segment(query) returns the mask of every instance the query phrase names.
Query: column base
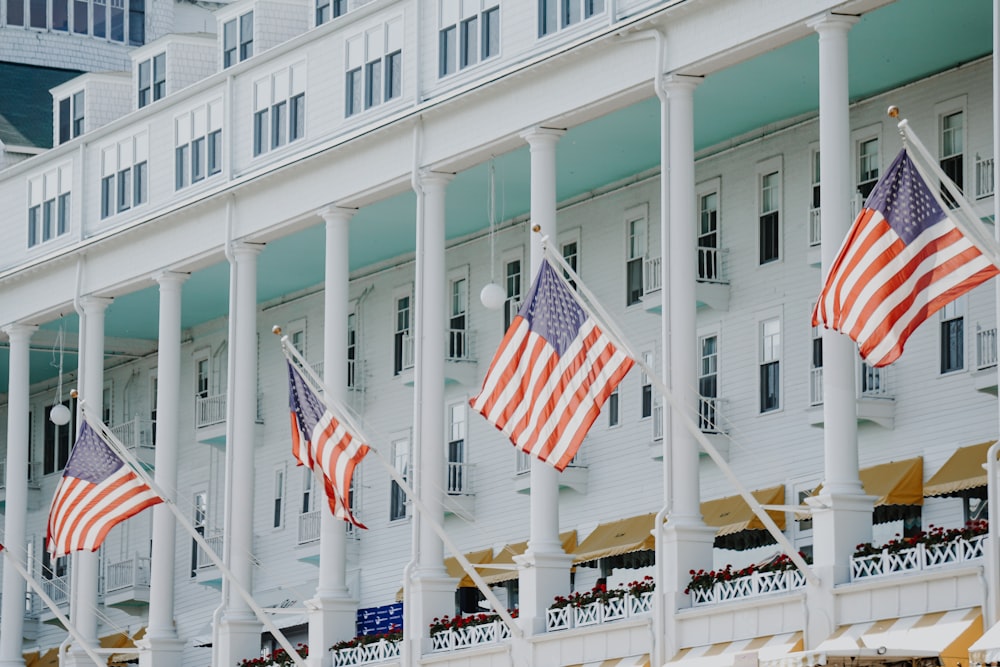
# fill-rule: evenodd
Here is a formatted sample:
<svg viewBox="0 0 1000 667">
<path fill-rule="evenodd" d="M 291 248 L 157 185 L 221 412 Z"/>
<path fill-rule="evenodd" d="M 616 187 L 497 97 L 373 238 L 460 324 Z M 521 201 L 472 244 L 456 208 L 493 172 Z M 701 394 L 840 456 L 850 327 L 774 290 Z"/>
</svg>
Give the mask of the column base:
<svg viewBox="0 0 1000 667">
<path fill-rule="evenodd" d="M 175 635 L 158 637 L 148 635 L 142 639 L 135 642 L 136 646 L 140 649 L 139 658 L 139 667 L 183 667 L 182 656 L 185 641 Z"/>
<path fill-rule="evenodd" d="M 219 666 L 237 665 L 244 659 L 260 657 L 261 637 L 263 630 L 262 624 L 251 614 L 233 614 L 228 611 L 221 621 L 217 633 L 218 646 L 215 651 Z"/>
<path fill-rule="evenodd" d="M 91 658 L 83 651 L 78 651 L 68 650 L 60 661 L 60 667 L 93 667 L 94 664 Z"/>
<path fill-rule="evenodd" d="M 666 564 L 676 564 L 661 570 L 668 579 L 662 582 L 656 581 L 657 587 L 663 594 L 667 609 L 676 609 L 690 606 L 689 596 L 683 592 L 688 587 L 690 570 L 713 569 L 713 546 L 716 529 L 705 525 L 701 522 L 675 522 L 672 516 L 663 527 L 660 555 Z"/>
<path fill-rule="evenodd" d="M 574 556 L 561 552 L 537 552 L 529 548 L 525 553 L 513 559 L 522 567 L 519 571 L 519 618 L 526 637 L 544 633 L 546 626 L 546 611 L 553 603 L 555 597 L 568 595 L 570 591 L 570 570 Z"/>
<path fill-rule="evenodd" d="M 418 571 L 411 578 L 409 601 L 415 613 L 406 613 L 407 620 L 418 625 L 414 628 L 410 628 L 407 634 L 411 637 L 418 640 L 423 652 L 429 650 L 430 625 L 434 618 L 455 614 L 455 593 L 458 583 L 458 579 L 433 573 L 422 573 Z"/>
<path fill-rule="evenodd" d="M 356 626 L 358 601 L 350 598 L 337 595 L 319 594 L 306 602 L 306 606 L 310 609 L 309 616 L 308 644 L 311 652 L 306 662 L 312 667 L 330 667 L 332 663 L 332 654 L 328 649 L 337 642 L 350 639 L 357 635 Z"/>
<path fill-rule="evenodd" d="M 806 499 L 806 503 L 813 508 L 813 550 L 815 567 L 820 570 L 828 569 L 833 577 L 829 582 L 833 585 L 849 582 L 851 560 L 856 544 L 872 541 L 872 515 L 875 497 L 861 494 L 838 494 L 824 493 L 817 496 Z"/>
</svg>

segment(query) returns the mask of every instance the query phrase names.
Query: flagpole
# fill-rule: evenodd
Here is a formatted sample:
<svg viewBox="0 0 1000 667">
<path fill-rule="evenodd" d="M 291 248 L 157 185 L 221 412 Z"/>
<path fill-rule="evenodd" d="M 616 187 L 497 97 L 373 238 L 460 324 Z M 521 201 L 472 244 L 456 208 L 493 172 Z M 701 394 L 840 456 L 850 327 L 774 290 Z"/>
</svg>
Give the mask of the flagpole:
<svg viewBox="0 0 1000 667">
<path fill-rule="evenodd" d="M 645 363 L 641 355 L 637 354 L 592 293 L 586 287 L 580 278 L 564 259 L 549 246 L 547 237 L 543 237 L 544 254 L 569 274 L 576 284 L 578 289 L 586 298 L 577 300 L 581 307 L 600 324 L 601 328 L 617 346 L 624 350 L 645 373 L 650 382 L 658 389 L 673 409 L 673 413 L 723 472 L 768 531 L 810 583 L 819 585 L 820 581 L 759 502 L 741 483 L 718 451 L 688 415 L 683 406 L 650 366 Z"/>
<path fill-rule="evenodd" d="M 310 388 L 327 403 L 338 409 L 338 417 L 342 415 L 347 425 L 362 441 L 366 443 L 394 480 L 414 504 L 415 509 L 421 513 L 423 518 L 428 521 L 432 528 L 493 607 L 496 612 L 507 625 L 515 638 L 522 639 L 523 634 L 519 626 L 479 573 L 452 541 L 436 518 L 430 515 L 426 508 L 405 479 L 394 466 L 389 463 L 376 448 L 371 445 L 371 441 L 351 418 L 345 407 L 332 397 L 328 397 L 321 389 L 322 385 L 315 372 L 296 349 L 288 341 L 287 336 L 281 335 L 281 328 L 276 326 L 271 331 L 280 337 L 282 348 L 286 354 L 290 354 L 301 366 L 309 377 L 305 380 L 314 386 Z"/>
<path fill-rule="evenodd" d="M 85 420 L 93 426 L 119 457 L 128 464 L 159 497 L 175 516 L 180 524 L 192 537 L 197 544 L 206 554 L 240 596 L 254 612 L 258 619 L 278 642 L 298 667 L 307 667 L 306 663 L 288 640 L 263 609 L 235 577 L 231 571 L 209 545 L 202 535 L 189 523 L 174 501 L 169 498 L 109 428 L 100 420 L 89 419 L 89 411 L 81 399 L 79 404 Z"/>
<path fill-rule="evenodd" d="M 7 563 L 13 566 L 26 583 L 32 590 L 46 605 L 80 647 L 91 659 L 97 667 L 106 667 L 107 663 L 100 658 L 88 644 L 75 627 L 59 609 L 57 604 L 46 594 L 42 588 L 11 553 L 9 549 L 3 548 L 0 550 L 7 559 Z"/>
</svg>

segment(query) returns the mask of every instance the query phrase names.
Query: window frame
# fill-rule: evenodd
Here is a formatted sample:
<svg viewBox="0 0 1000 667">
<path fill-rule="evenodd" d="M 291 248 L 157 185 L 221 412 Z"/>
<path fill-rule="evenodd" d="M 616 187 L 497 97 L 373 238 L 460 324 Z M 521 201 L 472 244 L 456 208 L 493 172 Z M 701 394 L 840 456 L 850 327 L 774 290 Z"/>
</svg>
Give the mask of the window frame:
<svg viewBox="0 0 1000 667">
<path fill-rule="evenodd" d="M 722 248 L 721 203 L 722 199 L 721 184 L 721 175 L 702 182 L 696 186 L 697 226 L 696 236 L 697 258 L 697 279 L 705 281 L 721 281 L 721 256 Z M 705 212 L 714 212 L 714 229 L 706 232 L 705 223 Z M 713 196 L 716 204 L 714 210 L 704 208 L 704 201 Z M 704 245 L 710 240 L 714 241 L 714 245 Z"/>
<path fill-rule="evenodd" d="M 178 191 L 195 185 L 222 173 L 224 108 L 222 98 L 216 98 L 196 106 L 174 117 L 174 190 Z"/>
<path fill-rule="evenodd" d="M 72 205 L 73 167 L 72 162 L 65 162 L 38 173 L 27 179 L 27 221 L 26 248 L 30 250 L 48 243 L 68 233 L 71 227 Z"/>
<path fill-rule="evenodd" d="M 255 28 L 254 9 L 249 11 L 237 14 L 223 20 L 222 25 L 220 44 L 222 48 L 222 68 L 226 69 L 248 59 L 253 56 L 254 33 Z"/>
<path fill-rule="evenodd" d="M 412 335 L 413 329 L 413 289 L 411 284 L 395 289 L 392 296 L 393 348 L 393 366 L 394 376 L 398 376 L 413 367 L 406 365 L 406 354 L 405 350 L 408 336 L 410 340 L 409 345 L 413 345 Z M 403 320 L 399 318 L 405 313 L 405 327 L 402 326 Z M 405 298 L 406 306 L 401 309 L 400 304 Z"/>
<path fill-rule="evenodd" d="M 757 163 L 755 171 L 756 175 L 755 197 L 756 201 L 758 266 L 780 263 L 783 258 L 783 158 L 779 155 Z M 772 176 L 776 176 L 773 187 L 765 182 Z M 773 234 L 773 243 L 765 236 Z M 774 228 L 765 230 L 766 225 Z M 771 191 L 776 192 L 772 197 Z"/>
<path fill-rule="evenodd" d="M 148 161 L 149 157 L 149 134 L 147 129 L 112 143 L 101 149 L 100 216 L 102 220 L 144 205 L 148 203 L 149 183 Z"/>
<path fill-rule="evenodd" d="M 623 215 L 625 231 L 624 237 L 625 249 L 624 275 L 625 281 L 626 307 L 634 306 L 641 303 L 644 292 L 643 277 L 644 265 L 649 253 L 649 224 L 648 203 L 627 208 Z M 636 240 L 641 238 L 641 249 L 637 247 Z M 633 284 L 637 279 L 638 285 Z M 635 231 L 640 230 L 641 235 Z"/>
<path fill-rule="evenodd" d="M 939 369 L 941 375 L 950 375 L 967 370 L 968 365 L 965 358 L 967 354 L 965 318 L 967 310 L 967 304 L 966 295 L 962 295 L 939 310 Z"/>
<path fill-rule="evenodd" d="M 396 16 L 375 24 L 349 37 L 344 41 L 345 85 L 345 98 L 344 117 L 349 118 L 402 97 L 402 51 L 404 44 L 402 16 Z"/>
<path fill-rule="evenodd" d="M 756 325 L 756 334 L 758 377 L 757 387 L 758 399 L 758 414 L 763 415 L 781 412 L 783 408 L 783 375 L 781 369 L 783 354 L 783 318 L 781 312 L 770 312 L 757 317 Z M 770 403 L 765 395 L 765 380 L 767 380 L 769 389 L 772 381 L 769 370 L 772 366 L 774 370 L 773 375 L 774 388 L 770 393 L 774 395 L 774 403 Z M 777 323 L 777 331 L 767 332 L 768 325 Z"/>
<path fill-rule="evenodd" d="M 393 467 L 405 481 L 409 482 L 412 465 L 412 440 L 409 433 L 399 434 L 390 440 Z M 390 479 L 390 495 L 389 522 L 396 522 L 408 519 L 410 514 L 407 507 L 408 500 L 404 491 L 394 479 Z"/>
<path fill-rule="evenodd" d="M 538 18 L 537 35 L 539 39 L 547 37 L 577 25 L 585 23 L 606 13 L 608 3 L 604 0 L 538 0 Z"/>
<path fill-rule="evenodd" d="M 967 95 L 962 95 L 937 103 L 934 109 L 937 122 L 937 133 L 938 163 L 943 172 L 953 180 L 963 194 L 969 191 L 969 182 L 968 173 L 970 166 L 974 161 L 967 158 L 969 142 L 969 122 Z M 946 155 L 946 133 L 945 120 L 960 114 L 962 123 L 957 133 L 952 134 L 957 137 L 960 148 L 957 152 L 950 152 Z M 944 202 L 952 207 L 957 205 L 954 199 L 942 184 L 941 191 Z M 957 162 L 957 168 L 945 164 Z"/>
<path fill-rule="evenodd" d="M 254 158 L 283 148 L 305 136 L 305 127 L 307 74 L 306 61 L 300 61 L 275 71 L 254 81 L 253 88 L 254 103 L 252 121 L 253 135 L 252 154 Z"/>
<path fill-rule="evenodd" d="M 279 530 L 284 528 L 286 524 L 285 519 L 285 503 L 287 487 L 286 465 L 283 463 L 278 465 L 273 469 L 272 486 L 272 499 L 273 499 L 271 528 L 274 530 Z"/>
<path fill-rule="evenodd" d="M 485 61 L 500 55 L 500 0 L 488 0 L 440 0 L 438 7 L 438 78 L 444 78 L 480 64 Z"/>
<path fill-rule="evenodd" d="M 718 411 L 714 404 L 719 398 L 719 377 L 720 335 L 718 330 L 710 330 L 703 333 L 699 332 L 697 343 L 698 364 L 697 375 L 699 402 L 699 428 L 704 432 L 716 433 L 720 431 L 718 420 Z M 711 396 L 704 391 L 705 381 L 710 378 L 713 386 Z M 708 340 L 714 340 L 714 351 L 706 353 L 705 345 Z M 711 403 L 702 399 L 712 399 Z"/>
</svg>

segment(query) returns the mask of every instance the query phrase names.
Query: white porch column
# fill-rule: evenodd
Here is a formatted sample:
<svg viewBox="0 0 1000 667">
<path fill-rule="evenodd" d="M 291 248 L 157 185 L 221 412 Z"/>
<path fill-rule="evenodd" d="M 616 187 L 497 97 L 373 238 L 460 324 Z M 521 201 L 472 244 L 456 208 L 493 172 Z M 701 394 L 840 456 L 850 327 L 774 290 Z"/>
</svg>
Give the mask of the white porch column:
<svg viewBox="0 0 1000 667">
<path fill-rule="evenodd" d="M 669 338 L 669 385 L 689 418 L 698 414 L 697 377 L 697 305 L 696 300 L 697 252 L 697 213 L 694 172 L 694 126 L 693 93 L 701 78 L 672 74 L 663 80 L 668 102 L 668 165 L 662 165 L 668 172 L 669 202 L 665 203 L 669 211 L 669 279 L 666 286 L 668 306 L 664 311 Z M 665 608 L 671 609 L 688 606 L 689 602 L 684 592 L 690 569 L 710 568 L 712 561 L 712 547 L 715 531 L 703 525 L 700 507 L 699 465 L 700 445 L 679 419 L 670 418 L 669 460 L 663 461 L 669 468 L 671 509 L 663 534 L 663 556 L 667 565 L 663 570 L 671 579 L 662 583 Z M 668 655 L 672 655 L 676 648 L 669 645 L 672 640 L 668 638 Z"/>
<path fill-rule="evenodd" d="M 559 472 L 548 463 L 533 458 L 530 473 L 530 532 L 527 550 L 519 560 L 520 619 L 526 635 L 544 632 L 546 611 L 555 596 L 568 594 L 570 590 L 570 565 L 573 559 L 563 551 L 559 535 Z M 543 258 L 541 236 L 547 236 L 552 244 L 557 239 L 556 144 L 565 131 L 560 129 L 535 128 L 521 135 L 529 143 L 531 160 L 530 226 L 540 226 L 541 234 L 530 232 L 530 279 L 534 280 Z"/>
<path fill-rule="evenodd" d="M 235 270 L 236 290 L 235 303 L 230 303 L 230 317 L 234 319 L 232 349 L 234 386 L 226 388 L 233 407 L 229 412 L 233 421 L 230 431 L 233 440 L 226 442 L 227 455 L 231 457 L 232 480 L 227 484 L 230 491 L 228 518 L 225 537 L 228 544 L 229 566 L 235 579 L 248 591 L 253 591 L 253 519 L 255 472 L 255 436 L 257 409 L 257 333 L 256 319 L 257 299 L 257 257 L 263 246 L 249 243 L 235 243 L 232 251 Z M 259 657 L 262 626 L 242 597 L 230 591 L 220 627 L 218 657 L 220 665 L 234 665 L 244 658 Z"/>
<path fill-rule="evenodd" d="M 157 384 L 155 438 L 155 480 L 169 500 L 176 501 L 179 437 L 178 419 L 180 398 L 181 328 L 181 290 L 189 274 L 173 272 L 162 272 L 154 277 L 159 285 L 159 321 L 157 363 Z M 146 635 L 139 645 L 143 650 L 140 656 L 141 667 L 181 667 L 181 655 L 184 643 L 178 636 L 174 624 L 174 574 L 176 550 L 176 519 L 164 504 L 153 507 L 153 543 L 155 547 L 151 553 L 149 623 Z"/>
<path fill-rule="evenodd" d="M 324 347 L 324 374 L 325 392 L 343 403 L 347 402 L 347 323 L 349 308 L 349 222 L 355 210 L 331 206 L 319 212 L 325 223 Z M 338 641 L 352 638 L 355 634 L 357 601 L 351 598 L 346 585 L 347 560 L 346 555 L 347 542 L 346 523 L 334 517 L 327 505 L 325 497 L 320 499 L 321 526 L 319 574 L 316 593 L 312 601 L 315 610 L 310 614 L 309 646 L 329 647 Z M 317 667 L 329 667 L 332 663 L 332 653 L 324 650 L 312 652 L 308 661 Z M 317 480 L 313 488 L 323 488 Z"/>
<path fill-rule="evenodd" d="M 89 415 L 101 416 L 103 404 L 104 347 L 105 326 L 104 316 L 111 299 L 91 296 L 81 298 L 80 303 L 84 312 L 81 318 L 83 349 L 81 353 L 82 369 L 80 374 L 81 386 L 81 398 L 85 403 Z M 99 571 L 100 563 L 97 552 L 78 551 L 72 555 L 70 621 L 75 624 L 80 634 L 92 647 L 96 645 L 98 634 L 98 620 L 97 616 Z M 92 664 L 90 658 L 74 644 L 67 656 L 67 661 L 70 666 Z"/>
<path fill-rule="evenodd" d="M 817 498 L 814 516 L 814 550 L 817 572 L 832 585 L 849 581 L 850 560 L 855 544 L 871 540 L 872 499 L 865 497 L 859 478 L 857 435 L 856 370 L 859 363 L 855 344 L 846 335 L 823 329 L 824 484 L 822 494 Z M 851 225 L 851 147 L 848 81 L 848 31 L 858 19 L 853 16 L 827 14 L 809 23 L 819 33 L 820 139 L 822 270 L 821 280 L 826 276 Z"/>
<path fill-rule="evenodd" d="M 7 415 L 6 504 L 4 515 L 4 545 L 10 556 L 26 566 L 26 524 L 28 497 L 29 433 L 29 344 L 32 333 L 38 328 L 33 325 L 16 324 L 3 328 L 9 339 L 9 366 Z M 4 567 L 2 584 L 3 596 L 0 608 L 0 667 L 25 667 L 22 652 L 22 640 L 25 605 L 26 584 L 14 567 Z"/>
<path fill-rule="evenodd" d="M 416 430 L 414 455 L 419 468 L 415 476 L 416 492 L 428 513 L 417 518 L 418 561 L 413 575 L 411 600 L 417 613 L 407 617 L 417 619 L 420 624 L 410 636 L 422 638 L 428 636 L 429 625 L 433 618 L 453 613 L 456 581 L 447 575 L 443 563 L 443 542 L 432 527 L 431 521 L 444 523 L 445 432 L 444 427 L 444 370 L 446 343 L 446 302 L 445 215 L 446 188 L 453 175 L 426 171 L 418 175 L 423 194 L 422 224 L 417 229 L 419 251 L 416 258 L 417 292 L 415 296 L 415 339 L 416 351 L 414 373 Z"/>
</svg>

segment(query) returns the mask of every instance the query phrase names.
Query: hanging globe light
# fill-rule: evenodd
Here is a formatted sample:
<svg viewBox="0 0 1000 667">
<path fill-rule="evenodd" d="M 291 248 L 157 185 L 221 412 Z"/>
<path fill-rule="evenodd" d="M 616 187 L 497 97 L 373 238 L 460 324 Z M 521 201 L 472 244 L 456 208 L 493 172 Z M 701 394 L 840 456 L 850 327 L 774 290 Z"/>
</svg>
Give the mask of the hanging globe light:
<svg viewBox="0 0 1000 667">
<path fill-rule="evenodd" d="M 502 287 L 494 282 L 490 282 L 483 287 L 480 294 L 481 303 L 488 309 L 493 310 L 499 310 L 503 305 L 506 298 L 506 292 Z"/>
<path fill-rule="evenodd" d="M 61 403 L 57 403 L 50 410 L 49 418 L 52 423 L 58 426 L 63 426 L 69 423 L 71 417 L 71 413 L 68 407 Z"/>
</svg>

